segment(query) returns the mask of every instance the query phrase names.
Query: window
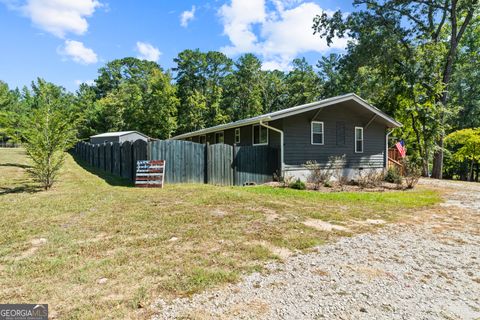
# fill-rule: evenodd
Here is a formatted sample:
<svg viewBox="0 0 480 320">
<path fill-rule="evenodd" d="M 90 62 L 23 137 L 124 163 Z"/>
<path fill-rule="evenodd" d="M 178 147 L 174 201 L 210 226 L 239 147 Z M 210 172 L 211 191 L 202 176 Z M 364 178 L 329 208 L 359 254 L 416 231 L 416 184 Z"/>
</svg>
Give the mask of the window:
<svg viewBox="0 0 480 320">
<path fill-rule="evenodd" d="M 361 127 L 355 127 L 355 152 L 358 153 L 363 153 L 363 139 L 364 141 L 363 132 L 363 128 Z"/>
<path fill-rule="evenodd" d="M 199 143 L 204 144 L 206 143 L 206 135 L 201 135 L 199 138 Z"/>
<path fill-rule="evenodd" d="M 236 128 L 235 131 L 235 144 L 239 144 L 240 142 L 240 128 Z"/>
<path fill-rule="evenodd" d="M 258 125 L 253 125 L 252 130 L 253 128 L 253 145 L 267 145 L 268 143 L 268 129 L 262 126 Z"/>
<path fill-rule="evenodd" d="M 314 145 L 323 145 L 324 143 L 324 122 L 312 121 L 311 124 L 311 144 Z"/>
<path fill-rule="evenodd" d="M 220 132 L 216 132 L 215 135 L 215 143 L 224 143 L 224 132 L 222 131 Z"/>
</svg>

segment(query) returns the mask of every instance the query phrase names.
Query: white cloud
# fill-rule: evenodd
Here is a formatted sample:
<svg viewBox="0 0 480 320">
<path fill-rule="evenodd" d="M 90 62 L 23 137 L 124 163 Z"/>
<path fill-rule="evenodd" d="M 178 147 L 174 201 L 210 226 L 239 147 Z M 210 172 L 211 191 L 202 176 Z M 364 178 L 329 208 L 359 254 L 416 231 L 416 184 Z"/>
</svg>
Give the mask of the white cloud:
<svg viewBox="0 0 480 320">
<path fill-rule="evenodd" d="M 231 46 L 223 47 L 222 50 L 227 54 L 235 54 L 252 51 L 256 51 L 255 48 L 257 44 L 257 38 L 252 29 L 254 24 L 262 23 L 266 20 L 265 0 L 232 0 L 230 5 L 224 4 L 219 10 L 219 14 L 222 20 L 224 27 L 224 34 L 228 36 L 232 44 Z"/>
<path fill-rule="evenodd" d="M 35 26 L 56 36 L 62 38 L 68 33 L 73 33 L 79 35 L 84 34 L 88 29 L 88 21 L 85 19 L 93 14 L 97 7 L 102 5 L 96 0 L 26 0 L 25 2 L 15 1 L 5 1 L 10 9 L 17 10 L 29 18 Z"/>
<path fill-rule="evenodd" d="M 180 23 L 182 27 L 188 27 L 188 23 L 192 20 L 194 19 L 195 15 L 196 7 L 194 6 L 192 6 L 191 10 L 183 11 L 180 16 Z"/>
<path fill-rule="evenodd" d="M 140 59 L 142 59 L 157 62 L 161 54 L 160 50 L 159 49 L 148 43 L 142 42 L 137 42 L 136 45 L 136 49 L 140 55 L 136 56 Z"/>
<path fill-rule="evenodd" d="M 300 0 L 270 0 L 273 5 L 269 10 L 264 0 L 232 0 L 229 5 L 225 4 L 220 8 L 219 13 L 224 26 L 224 32 L 229 38 L 231 45 L 222 48 L 223 52 L 230 55 L 251 52 L 261 55 L 264 61 L 263 69 L 273 69 L 288 70 L 293 59 L 300 54 L 310 52 L 324 53 L 333 49 L 344 49 L 349 39 L 335 39 L 329 48 L 325 39 L 320 39 L 318 35 L 313 35 L 312 25 L 314 16 L 325 11 L 328 15 L 334 13 L 321 8 L 318 4 L 311 2 L 304 2 Z M 254 32 L 254 26 L 258 31 Z"/>
<path fill-rule="evenodd" d="M 85 64 L 92 64 L 98 61 L 97 55 L 92 49 L 85 47 L 83 43 L 78 41 L 70 40 L 66 40 L 64 46 L 58 50 L 59 54 L 69 58 L 78 63 Z"/>
</svg>

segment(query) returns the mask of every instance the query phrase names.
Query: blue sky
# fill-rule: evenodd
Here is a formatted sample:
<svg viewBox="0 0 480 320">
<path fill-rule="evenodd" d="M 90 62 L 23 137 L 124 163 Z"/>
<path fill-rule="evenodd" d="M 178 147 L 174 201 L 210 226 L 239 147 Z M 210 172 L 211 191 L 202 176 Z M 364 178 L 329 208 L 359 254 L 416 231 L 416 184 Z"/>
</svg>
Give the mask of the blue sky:
<svg viewBox="0 0 480 320">
<path fill-rule="evenodd" d="M 183 49 L 219 50 L 234 58 L 243 53 L 253 52 L 263 60 L 265 69 L 277 69 L 288 70 L 290 61 L 295 57 L 304 56 L 313 64 L 325 53 L 344 50 L 346 39 L 337 39 L 331 48 L 326 46 L 325 41 L 311 35 L 311 21 L 314 15 L 323 11 L 332 12 L 336 10 L 352 11 L 351 1 L 324 0 L 320 1 L 284 0 L 171 1 L 163 0 L 151 1 L 140 0 L 108 1 L 100 0 L 0 0 L 0 40 L 2 44 L 0 64 L 0 80 L 5 81 L 12 87 L 27 85 L 38 76 L 73 91 L 77 89 L 79 83 L 90 81 L 96 77 L 98 69 L 108 61 L 128 56 L 133 56 L 156 61 L 166 69 L 174 67 L 173 58 Z"/>
</svg>

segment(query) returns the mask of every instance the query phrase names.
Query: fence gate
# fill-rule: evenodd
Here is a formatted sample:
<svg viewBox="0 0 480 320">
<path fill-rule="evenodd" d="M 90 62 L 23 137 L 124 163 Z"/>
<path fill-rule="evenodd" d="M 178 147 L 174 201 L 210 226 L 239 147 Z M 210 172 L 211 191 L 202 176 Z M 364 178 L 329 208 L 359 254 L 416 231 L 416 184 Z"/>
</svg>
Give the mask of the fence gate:
<svg viewBox="0 0 480 320">
<path fill-rule="evenodd" d="M 205 183 L 205 145 L 186 141 L 170 140 L 161 140 L 150 142 L 150 158 L 153 160 L 166 160 L 167 165 L 165 171 L 165 183 Z"/>
<path fill-rule="evenodd" d="M 207 162 L 207 183 L 218 185 L 234 185 L 233 160 L 233 147 L 229 145 L 225 144 L 214 144 L 208 146 Z"/>
<path fill-rule="evenodd" d="M 279 168 L 278 150 L 268 146 L 242 146 L 238 147 L 235 147 L 233 166 L 234 166 L 234 177 L 235 185 L 243 185 L 247 183 L 253 183 L 260 184 L 272 181 L 274 172 L 278 170 Z"/>
</svg>

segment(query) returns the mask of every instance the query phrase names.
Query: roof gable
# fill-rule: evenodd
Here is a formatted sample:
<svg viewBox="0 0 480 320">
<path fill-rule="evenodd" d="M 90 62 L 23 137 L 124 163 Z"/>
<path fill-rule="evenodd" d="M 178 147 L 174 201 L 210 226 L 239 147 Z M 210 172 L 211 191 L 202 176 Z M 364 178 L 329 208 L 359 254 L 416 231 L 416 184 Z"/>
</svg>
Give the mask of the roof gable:
<svg viewBox="0 0 480 320">
<path fill-rule="evenodd" d="M 148 138 L 148 136 L 137 131 L 121 131 L 117 132 L 108 132 L 95 135 L 90 137 L 91 138 L 97 138 L 114 137 L 120 137 L 126 135 L 135 133 L 145 137 Z"/>
</svg>

